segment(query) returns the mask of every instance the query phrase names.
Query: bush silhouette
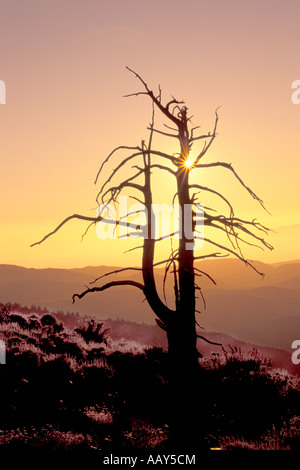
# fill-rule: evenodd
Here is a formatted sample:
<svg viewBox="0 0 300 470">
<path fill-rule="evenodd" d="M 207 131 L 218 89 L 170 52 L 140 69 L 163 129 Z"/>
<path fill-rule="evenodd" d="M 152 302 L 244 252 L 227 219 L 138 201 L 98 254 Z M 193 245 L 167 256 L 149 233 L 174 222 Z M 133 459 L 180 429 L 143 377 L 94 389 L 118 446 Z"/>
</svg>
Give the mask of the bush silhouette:
<svg viewBox="0 0 300 470">
<path fill-rule="evenodd" d="M 28 329 L 33 330 L 39 330 L 37 329 L 41 328 L 41 323 L 38 318 L 38 317 L 34 315 L 30 315 L 28 319 Z"/>
<path fill-rule="evenodd" d="M 9 321 L 13 323 L 17 323 L 22 329 L 24 329 L 28 327 L 28 323 L 26 319 L 23 316 L 15 314 L 10 314 L 9 317 Z"/>
<path fill-rule="evenodd" d="M 10 303 L 4 304 L 0 303 L 0 325 L 1 323 L 5 323 L 8 321 L 10 312 L 12 307 Z"/>
<path fill-rule="evenodd" d="M 103 322 L 99 322 L 94 319 L 91 319 L 82 323 L 74 330 L 83 337 L 86 342 L 88 343 L 92 341 L 94 342 L 107 344 L 107 335 L 110 329 L 104 329 L 104 325 Z"/>
<path fill-rule="evenodd" d="M 57 322 L 54 316 L 49 314 L 46 314 L 41 317 L 40 321 L 43 327 L 44 326 L 53 326 L 57 324 Z"/>
<path fill-rule="evenodd" d="M 168 413 L 168 355 L 162 348 L 134 347 L 131 341 L 111 339 L 102 322 L 91 319 L 73 329 L 66 328 L 51 315 L 25 314 L 7 316 L 11 318 L 1 324 L 1 332 L 7 344 L 7 366 L 0 368 L 1 397 L 0 408 L 0 441 L 1 437 L 1 426 L 11 430 L 10 445 L 17 439 L 12 432 L 18 426 L 35 426 L 40 429 L 35 438 L 37 443 L 41 435 L 48 442 L 42 430 L 47 425 L 74 434 L 93 435 L 102 449 L 123 445 L 132 448 L 166 444 Z M 198 384 L 205 383 L 205 388 L 198 387 L 198 398 L 206 403 L 205 412 L 194 410 L 203 430 L 215 446 L 222 442 L 229 447 L 262 445 L 287 446 L 295 448 L 298 436 L 295 430 L 300 414 L 300 378 L 272 368 L 271 364 L 254 350 L 246 354 L 235 348 L 220 354 L 213 354 L 200 360 L 197 375 Z M 182 407 L 175 410 L 178 415 L 187 411 Z M 26 439 L 23 434 L 21 441 L 25 446 Z M 27 316 L 27 328 L 23 321 Z"/>
</svg>

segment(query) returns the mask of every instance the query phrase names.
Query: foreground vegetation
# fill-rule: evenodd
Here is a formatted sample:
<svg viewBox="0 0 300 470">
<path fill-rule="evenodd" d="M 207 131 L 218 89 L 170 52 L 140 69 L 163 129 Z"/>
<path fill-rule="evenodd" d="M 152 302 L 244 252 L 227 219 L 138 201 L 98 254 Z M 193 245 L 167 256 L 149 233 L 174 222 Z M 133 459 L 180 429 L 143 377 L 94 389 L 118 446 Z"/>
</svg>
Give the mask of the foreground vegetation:
<svg viewBox="0 0 300 470">
<path fill-rule="evenodd" d="M 8 447 L 29 447 L 59 449 L 89 448 L 102 451 L 116 449 L 163 449 L 169 447 L 167 354 L 162 348 L 150 348 L 133 341 L 112 339 L 102 323 L 91 318 L 82 320 L 78 317 L 72 327 L 66 325 L 55 316 L 44 311 L 15 313 L 9 306 L 0 305 L 0 337 L 6 344 L 6 364 L 0 367 L 1 394 L 0 409 L 0 445 Z M 205 402 L 205 415 L 201 414 L 201 425 L 210 447 L 254 449 L 300 449 L 300 379 L 283 371 L 274 370 L 271 364 L 254 350 L 251 354 L 243 355 L 237 348 L 200 359 L 199 382 L 202 386 L 198 397 Z M 185 409 L 178 409 L 177 413 L 184 413 Z"/>
</svg>

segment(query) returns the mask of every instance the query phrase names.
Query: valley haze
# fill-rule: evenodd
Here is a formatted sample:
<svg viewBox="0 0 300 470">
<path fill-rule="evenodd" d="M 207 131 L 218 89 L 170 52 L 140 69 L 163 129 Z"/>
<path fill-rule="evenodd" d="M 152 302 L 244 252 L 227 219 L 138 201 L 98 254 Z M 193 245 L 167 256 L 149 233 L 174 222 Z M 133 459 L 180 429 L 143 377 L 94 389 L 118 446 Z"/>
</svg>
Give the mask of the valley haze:
<svg viewBox="0 0 300 470">
<path fill-rule="evenodd" d="M 206 310 L 200 300 L 198 307 L 201 312 L 197 320 L 207 331 L 218 332 L 232 336 L 237 339 L 259 345 L 283 349 L 290 352 L 292 343 L 300 330 L 300 261 L 291 261 L 284 263 L 267 264 L 260 262 L 254 262 L 255 267 L 265 274 L 263 278 L 237 260 L 229 259 L 201 261 L 201 268 L 214 278 L 217 284 L 215 287 L 204 275 L 201 279 L 201 285 L 206 302 Z M 50 311 L 75 311 L 83 315 L 90 315 L 102 319 L 119 319 L 139 323 L 155 324 L 155 316 L 148 305 L 143 300 L 143 294 L 129 287 L 117 287 L 101 293 L 90 294 L 72 304 L 72 295 L 83 291 L 86 286 L 97 277 L 119 268 L 115 266 L 90 266 L 72 269 L 39 269 L 10 265 L 0 265 L 0 298 L 2 303 L 8 302 L 45 307 Z M 173 286 L 171 280 L 167 282 L 166 289 L 168 303 L 172 306 L 172 294 Z M 156 269 L 157 286 L 162 287 L 164 269 Z M 141 274 L 133 272 L 132 279 L 140 280 Z M 117 279 L 116 274 L 105 279 Z M 122 280 L 122 273 L 117 277 Z"/>
</svg>

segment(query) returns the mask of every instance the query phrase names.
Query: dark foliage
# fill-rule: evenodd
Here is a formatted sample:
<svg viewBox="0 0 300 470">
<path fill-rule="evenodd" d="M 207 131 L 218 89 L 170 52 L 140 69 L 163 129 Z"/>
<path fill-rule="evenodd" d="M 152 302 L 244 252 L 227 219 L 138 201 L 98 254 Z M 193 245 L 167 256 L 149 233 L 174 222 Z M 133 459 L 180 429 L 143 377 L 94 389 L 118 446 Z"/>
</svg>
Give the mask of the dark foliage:
<svg viewBox="0 0 300 470">
<path fill-rule="evenodd" d="M 107 344 L 106 337 L 109 331 L 109 329 L 104 329 L 103 327 L 103 323 L 99 322 L 98 323 L 95 319 L 91 319 L 87 321 L 82 323 L 81 323 L 79 327 L 75 328 L 75 331 L 82 336 L 87 343 L 91 342 L 91 341 L 99 343 L 103 343 Z"/>
<path fill-rule="evenodd" d="M 57 445 L 66 446 L 93 445 L 102 449 L 121 448 L 166 447 L 168 442 L 168 356 L 161 348 L 134 349 L 131 342 L 111 340 L 102 322 L 91 320 L 72 330 L 68 329 L 51 314 L 11 314 L 7 307 L 2 312 L 1 336 L 7 344 L 7 365 L 0 367 L 1 400 L 0 405 L 0 433 L 3 444 L 10 445 L 50 446 Z M 236 348 L 219 354 L 203 358 L 199 363 L 197 382 L 206 386 L 198 388 L 199 404 L 205 402 L 205 413 L 202 407 L 194 410 L 201 427 L 211 446 L 218 446 L 226 436 L 236 439 L 242 436 L 249 441 L 260 441 L 264 435 L 272 441 L 276 429 L 277 440 L 291 448 L 299 449 L 299 435 L 295 429 L 296 417 L 300 416 L 300 398 L 299 379 L 281 371 L 274 371 L 268 361 L 258 355 L 256 351 L 244 357 Z M 185 412 L 185 408 L 176 410 L 178 417 Z"/>
</svg>

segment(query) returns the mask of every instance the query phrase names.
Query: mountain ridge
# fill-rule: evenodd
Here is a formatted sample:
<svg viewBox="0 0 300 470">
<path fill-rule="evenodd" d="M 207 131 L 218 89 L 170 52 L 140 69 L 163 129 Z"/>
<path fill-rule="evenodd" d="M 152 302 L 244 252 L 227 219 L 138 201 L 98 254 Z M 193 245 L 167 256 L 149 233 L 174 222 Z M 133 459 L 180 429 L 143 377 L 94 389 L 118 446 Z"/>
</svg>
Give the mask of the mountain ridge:
<svg viewBox="0 0 300 470">
<path fill-rule="evenodd" d="M 297 284 L 297 279 L 300 279 L 300 262 L 282 264 L 276 267 L 265 263 L 255 262 L 258 267 L 266 271 L 265 279 L 261 279 L 251 268 L 243 266 L 237 259 L 221 259 L 217 260 L 209 260 L 196 264 L 218 281 L 221 280 L 222 284 L 217 283 L 216 287 L 204 276 L 200 279 L 207 305 L 205 312 L 201 303 L 199 308 L 203 312 L 198 318 L 202 326 L 234 336 L 242 340 L 289 351 L 292 342 L 300 336 L 300 288 Z M 149 306 L 143 300 L 143 294 L 127 287 L 115 287 L 100 294 L 91 294 L 72 305 L 72 295 L 83 291 L 97 276 L 123 268 L 115 266 L 88 266 L 81 268 L 27 268 L 15 265 L 0 264 L 0 299 L 1 303 L 12 302 L 30 305 L 34 304 L 51 310 L 78 311 L 81 315 L 89 314 L 101 318 L 121 318 L 139 323 L 145 322 L 153 325 L 155 317 Z M 170 278 L 166 284 L 167 299 L 171 307 L 173 299 L 173 285 Z M 156 269 L 158 292 L 162 294 L 163 269 Z M 132 271 L 132 279 L 141 280 L 141 273 Z M 117 279 L 116 274 L 99 281 L 104 283 L 111 279 Z M 122 280 L 123 272 L 118 276 Z"/>
</svg>

